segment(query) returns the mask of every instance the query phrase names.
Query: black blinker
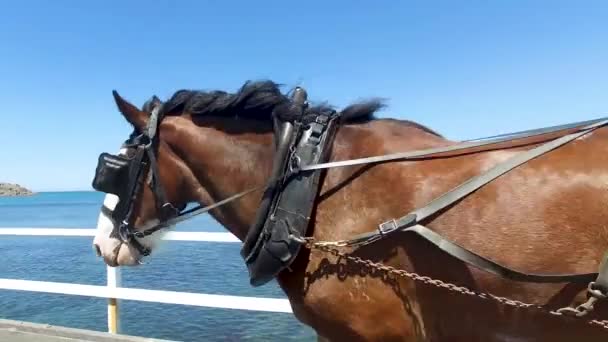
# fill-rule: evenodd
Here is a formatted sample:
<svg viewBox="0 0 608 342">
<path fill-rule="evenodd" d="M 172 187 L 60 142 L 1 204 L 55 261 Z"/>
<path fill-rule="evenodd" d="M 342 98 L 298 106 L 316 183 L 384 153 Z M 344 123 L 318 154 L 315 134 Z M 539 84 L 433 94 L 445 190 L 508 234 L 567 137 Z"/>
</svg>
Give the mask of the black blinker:
<svg viewBox="0 0 608 342">
<path fill-rule="evenodd" d="M 96 190 L 102 192 L 116 195 L 120 197 L 126 188 L 129 177 L 129 173 L 131 166 L 131 160 L 125 157 L 106 153 L 101 153 L 98 159 L 98 163 L 96 169 L 94 178 L 92 182 L 92 187 Z"/>
</svg>

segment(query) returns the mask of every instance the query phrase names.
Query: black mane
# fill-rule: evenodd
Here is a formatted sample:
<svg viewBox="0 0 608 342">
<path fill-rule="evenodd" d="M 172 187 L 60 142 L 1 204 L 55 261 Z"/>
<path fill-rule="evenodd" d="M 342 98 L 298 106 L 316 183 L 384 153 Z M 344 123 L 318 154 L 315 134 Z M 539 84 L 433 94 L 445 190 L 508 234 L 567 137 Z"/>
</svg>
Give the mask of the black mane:
<svg viewBox="0 0 608 342">
<path fill-rule="evenodd" d="M 279 85 L 271 81 L 259 81 L 255 82 L 246 82 L 235 94 L 217 90 L 213 91 L 181 90 L 175 92 L 169 100 L 165 103 L 164 110 L 167 115 L 179 112 L 184 112 L 194 115 L 219 115 L 241 117 L 262 120 L 270 120 L 274 115 L 285 118 L 289 118 L 290 100 L 288 96 L 281 93 Z M 369 101 L 353 104 L 340 110 L 342 122 L 363 122 L 375 119 L 374 113 L 385 106 L 380 100 L 374 99 Z M 335 109 L 331 106 L 324 104 L 307 108 L 307 113 L 334 111 Z"/>
<path fill-rule="evenodd" d="M 219 115 L 235 117 L 242 117 L 260 120 L 272 120 L 274 116 L 284 119 L 289 120 L 294 118 L 291 109 L 289 96 L 280 92 L 280 85 L 269 80 L 252 82 L 248 81 L 235 93 L 228 93 L 220 90 L 210 91 L 188 90 L 180 90 L 174 93 L 164 105 L 163 110 L 165 115 L 169 115 L 184 112 L 193 115 Z M 384 102 L 378 98 L 352 104 L 339 110 L 341 123 L 362 123 L 376 119 L 375 113 L 386 106 Z M 325 104 L 308 107 L 305 114 L 324 113 L 336 111 L 334 107 Z M 421 129 L 437 136 L 442 136 L 426 126 L 407 120 L 400 120 L 405 124 Z M 144 106 L 148 106 L 159 99 L 155 97 L 146 102 Z"/>
</svg>

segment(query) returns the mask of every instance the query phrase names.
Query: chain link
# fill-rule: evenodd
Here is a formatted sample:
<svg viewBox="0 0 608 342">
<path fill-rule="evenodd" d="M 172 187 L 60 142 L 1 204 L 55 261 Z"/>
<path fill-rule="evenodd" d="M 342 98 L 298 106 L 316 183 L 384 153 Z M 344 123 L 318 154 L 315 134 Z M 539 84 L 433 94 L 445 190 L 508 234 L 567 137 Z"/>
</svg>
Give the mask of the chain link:
<svg viewBox="0 0 608 342">
<path fill-rule="evenodd" d="M 581 318 L 592 310 L 595 300 L 593 296 L 585 303 L 580 305 L 576 308 L 563 308 L 556 310 L 548 310 L 537 304 L 532 304 L 495 295 L 489 293 L 477 292 L 466 287 L 457 285 L 437 279 L 421 275 L 417 273 L 399 269 L 369 260 L 367 260 L 341 252 L 337 247 L 344 247 L 344 245 L 338 242 L 315 242 L 314 238 L 310 237 L 303 238 L 304 245 L 311 250 L 319 250 L 364 266 L 404 278 L 408 278 L 418 282 L 444 289 L 461 294 L 477 297 L 486 300 L 491 300 L 506 306 L 529 309 L 535 309 L 553 316 L 565 316 Z M 586 320 L 588 324 L 596 325 L 608 330 L 608 320 L 601 320 L 593 319 L 591 320 Z"/>
</svg>

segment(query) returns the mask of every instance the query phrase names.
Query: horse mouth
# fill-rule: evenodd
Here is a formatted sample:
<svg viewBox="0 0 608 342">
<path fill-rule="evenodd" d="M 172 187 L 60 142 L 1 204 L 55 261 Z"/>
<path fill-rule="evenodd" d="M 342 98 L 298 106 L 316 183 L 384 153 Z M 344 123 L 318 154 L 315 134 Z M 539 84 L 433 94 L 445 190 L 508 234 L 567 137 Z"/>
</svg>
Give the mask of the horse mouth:
<svg viewBox="0 0 608 342">
<path fill-rule="evenodd" d="M 104 260 L 107 265 L 111 267 L 128 266 L 135 266 L 143 264 L 141 260 L 142 257 L 138 251 L 127 244 L 121 243 L 108 255 L 104 256 Z"/>
</svg>

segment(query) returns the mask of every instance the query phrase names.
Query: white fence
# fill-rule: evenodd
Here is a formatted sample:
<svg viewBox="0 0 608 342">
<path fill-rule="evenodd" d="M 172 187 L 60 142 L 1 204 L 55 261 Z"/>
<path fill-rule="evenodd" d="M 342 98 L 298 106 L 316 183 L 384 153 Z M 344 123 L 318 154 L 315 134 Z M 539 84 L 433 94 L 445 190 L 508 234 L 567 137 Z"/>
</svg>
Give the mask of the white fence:
<svg viewBox="0 0 608 342">
<path fill-rule="evenodd" d="M 200 293 L 165 291 L 120 287 L 120 268 L 107 267 L 107 286 L 52 282 L 0 278 L 0 289 L 95 297 L 108 298 L 108 331 L 112 333 L 118 333 L 120 324 L 117 299 L 119 299 L 218 308 L 248 310 L 285 313 L 292 313 L 288 299 L 280 299 L 223 295 L 216 295 Z M 94 237 L 95 229 L 32 228 L 7 228 L 0 228 L 0 235 L 31 236 Z M 164 236 L 164 240 L 181 241 L 194 241 L 228 243 L 240 242 L 235 236 L 229 233 L 201 232 L 169 232 Z"/>
</svg>

